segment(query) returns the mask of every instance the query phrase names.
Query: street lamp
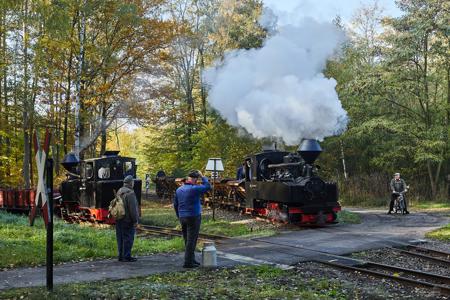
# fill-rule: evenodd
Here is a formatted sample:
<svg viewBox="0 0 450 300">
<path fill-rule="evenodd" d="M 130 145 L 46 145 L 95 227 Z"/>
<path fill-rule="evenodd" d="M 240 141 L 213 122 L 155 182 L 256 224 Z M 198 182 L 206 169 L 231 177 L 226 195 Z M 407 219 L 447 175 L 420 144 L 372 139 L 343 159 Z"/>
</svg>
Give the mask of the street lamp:
<svg viewBox="0 0 450 300">
<path fill-rule="evenodd" d="M 218 172 L 223 172 L 224 170 L 223 163 L 221 158 L 209 158 L 205 170 L 207 171 L 211 171 L 211 177 L 213 181 L 212 196 L 213 221 L 214 219 L 215 221 L 215 204 L 214 206 L 215 200 L 215 178 L 218 178 Z"/>
</svg>

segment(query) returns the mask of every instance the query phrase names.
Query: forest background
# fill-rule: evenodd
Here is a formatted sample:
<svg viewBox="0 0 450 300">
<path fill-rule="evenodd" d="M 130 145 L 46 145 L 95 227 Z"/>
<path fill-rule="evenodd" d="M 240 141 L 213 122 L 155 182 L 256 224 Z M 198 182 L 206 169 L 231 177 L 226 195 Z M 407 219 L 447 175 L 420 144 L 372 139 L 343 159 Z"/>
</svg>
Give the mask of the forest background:
<svg viewBox="0 0 450 300">
<path fill-rule="evenodd" d="M 228 50 L 260 48 L 271 34 L 257 22 L 264 10 L 261 0 L 2 0 L 0 4 L 0 187 L 31 186 L 36 185 L 36 168 L 32 151 L 32 136 L 35 131 L 42 133 L 47 126 L 53 132 L 51 155 L 54 159 L 58 178 L 65 178 L 60 163 L 65 154 L 75 150 L 84 158 L 99 156 L 105 149 L 120 150 L 122 155 L 137 157 L 140 178 L 147 173 L 153 175 L 161 169 L 175 176 L 184 176 L 189 169 L 203 169 L 209 157 L 221 157 L 225 165 L 224 177 L 234 177 L 237 168 L 246 155 L 260 151 L 263 145 L 277 141 L 278 147 L 294 151 L 275 138 L 255 139 L 242 129 L 229 126 L 208 104 L 208 86 L 200 75 L 207 68 L 222 61 Z M 326 64 L 325 75 L 336 79 L 339 97 L 349 116 L 348 130 L 341 135 L 327 138 L 321 143 L 324 151 L 317 162 L 321 167 L 322 177 L 338 182 L 345 204 L 384 203 L 389 193 L 388 184 L 394 172 L 400 172 L 410 186 L 413 201 L 447 200 L 450 177 L 450 2 L 443 0 L 401 0 L 395 2 L 403 13 L 399 18 L 386 17 L 376 1 L 363 6 L 356 11 L 351 22 L 344 22 L 337 15 L 333 23 L 347 33 L 348 39 L 339 52 Z"/>
</svg>

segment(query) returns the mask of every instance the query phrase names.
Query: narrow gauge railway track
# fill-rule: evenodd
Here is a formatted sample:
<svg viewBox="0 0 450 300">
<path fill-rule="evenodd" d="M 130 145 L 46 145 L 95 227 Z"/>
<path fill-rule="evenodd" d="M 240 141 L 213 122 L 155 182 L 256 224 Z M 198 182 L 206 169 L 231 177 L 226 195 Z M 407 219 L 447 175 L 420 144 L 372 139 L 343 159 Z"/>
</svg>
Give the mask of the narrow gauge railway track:
<svg viewBox="0 0 450 300">
<path fill-rule="evenodd" d="M 362 261 L 361 265 L 351 266 L 335 262 L 335 260 L 317 260 L 317 262 L 333 267 L 352 271 L 361 273 L 380 278 L 385 278 L 400 282 L 408 285 L 416 287 L 429 288 L 443 295 L 450 296 L 450 277 L 414 270 L 371 262 Z"/>
<path fill-rule="evenodd" d="M 139 225 L 138 230 L 145 234 L 153 235 L 168 236 L 173 236 L 182 237 L 183 235 L 181 230 L 173 229 L 174 228 L 163 227 L 148 225 Z M 199 235 L 199 239 L 202 240 L 220 242 L 230 238 L 223 236 L 209 234 L 201 233 Z"/>
<path fill-rule="evenodd" d="M 338 262 L 340 259 L 349 261 L 349 257 L 332 254 L 322 251 L 300 246 L 296 246 L 282 243 L 275 243 L 256 238 L 254 241 L 282 246 L 288 248 L 294 248 L 319 253 L 328 258 L 314 259 L 315 262 L 327 265 L 333 267 L 358 272 L 380 278 L 388 279 L 403 283 L 411 286 L 431 289 L 443 295 L 450 296 L 450 277 L 431 273 L 382 264 L 368 261 L 353 259 L 357 263 L 354 265 L 343 264 Z M 415 246 L 408 246 L 411 248 L 429 249 Z M 439 251 L 430 249 L 431 252 L 435 251 L 437 253 L 446 253 Z M 296 254 L 280 251 L 278 252 L 294 255 Z M 391 248 L 389 249 L 400 250 L 395 248 Z"/>
<path fill-rule="evenodd" d="M 450 252 L 446 252 L 432 249 L 415 245 L 412 245 L 404 243 L 398 242 L 397 245 L 399 246 L 392 246 L 388 247 L 389 249 L 402 253 L 402 254 L 420 258 L 431 261 L 435 263 L 443 264 L 449 266 L 450 266 Z M 315 229 L 317 230 L 329 232 L 328 230 L 322 228 L 320 229 Z M 343 232 L 348 232 L 350 231 L 340 230 Z M 364 239 L 363 237 L 360 238 Z"/>
<path fill-rule="evenodd" d="M 450 266 L 450 253 L 436 250 L 418 246 L 409 245 L 403 248 L 390 248 L 392 249 L 399 252 L 407 255 L 421 258 L 432 261 L 437 262 L 448 265 Z"/>
</svg>

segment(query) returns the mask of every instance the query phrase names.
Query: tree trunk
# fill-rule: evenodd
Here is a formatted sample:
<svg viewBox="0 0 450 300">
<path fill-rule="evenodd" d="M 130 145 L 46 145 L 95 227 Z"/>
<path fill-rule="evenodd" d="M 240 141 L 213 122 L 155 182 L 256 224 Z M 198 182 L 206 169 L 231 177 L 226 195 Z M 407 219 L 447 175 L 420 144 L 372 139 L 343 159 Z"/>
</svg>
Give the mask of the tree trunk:
<svg viewBox="0 0 450 300">
<path fill-rule="evenodd" d="M 3 87 L 2 83 L 4 78 L 7 75 L 3 72 L 1 72 L 0 77 L 0 131 L 8 132 L 6 128 L 8 123 L 7 119 L 7 115 L 2 113 L 3 111 L 3 105 L 2 98 L 3 94 L 7 94 L 5 89 L 5 93 L 3 93 Z M 3 15 L 4 8 L 0 13 L 0 45 L 3 54 L 1 62 L 2 67 L 6 69 L 6 59 L 4 51 L 6 45 L 4 42 L 4 37 L 6 34 L 6 30 L 4 24 L 4 20 Z M 5 153 L 5 146 L 3 146 L 5 140 L 6 142 L 6 134 L 4 138 L 0 133 L 0 153 Z M 2 179 L 7 176 L 0 171 L 0 182 L 4 180 Z M 3 164 L 3 162 L 0 158 L 0 168 Z"/>
<path fill-rule="evenodd" d="M 28 10 L 28 0 L 24 0 L 24 17 L 22 22 L 23 28 L 23 70 L 24 74 L 23 85 L 23 114 L 22 112 L 23 120 L 23 138 L 24 148 L 23 169 L 24 187 L 28 189 L 31 185 L 30 178 L 30 159 L 31 151 L 30 147 L 29 122 L 29 117 L 28 113 L 29 108 L 28 89 L 28 32 L 27 28 Z"/>
<path fill-rule="evenodd" d="M 431 192 L 432 199 L 434 200 L 437 194 L 437 190 L 439 177 L 434 178 L 433 169 L 430 161 L 428 161 L 427 164 L 427 168 L 430 182 Z M 440 164 L 441 164 L 440 162 L 437 170 L 436 173 L 437 176 L 439 176 Z"/>
<path fill-rule="evenodd" d="M 207 97 L 203 79 L 202 74 L 204 70 L 204 60 L 203 49 L 199 49 L 200 61 L 200 76 L 199 74 L 200 82 L 200 87 L 202 106 L 203 119 L 203 123 L 206 124 L 207 120 L 207 116 L 206 99 Z"/>
<path fill-rule="evenodd" d="M 68 122 L 70 106 L 71 88 L 71 76 L 72 68 L 73 56 L 72 49 L 70 52 L 68 65 L 67 78 L 67 85 L 65 95 L 65 102 L 64 119 L 63 140 L 64 154 L 65 156 L 68 152 Z"/>
<path fill-rule="evenodd" d="M 71 46 L 70 48 L 69 59 L 68 64 L 66 80 L 67 78 L 67 85 L 65 93 L 65 104 L 64 119 L 63 140 L 64 154 L 65 156 L 68 152 L 68 123 L 70 106 L 71 96 L 71 84 L 72 79 L 71 74 L 72 76 L 73 58 L 73 51 Z M 71 34 L 71 39 L 73 38 L 76 22 L 76 17 L 73 17 L 72 23 Z"/>
<path fill-rule="evenodd" d="M 347 180 L 348 178 L 347 176 L 346 165 L 344 153 L 344 149 L 342 140 L 340 140 L 341 156 L 343 168 L 344 179 Z"/>
<path fill-rule="evenodd" d="M 116 141 L 117 150 L 121 151 L 120 150 L 120 143 L 118 131 L 117 121 L 116 119 L 116 124 L 114 132 L 115 133 Z"/>
<path fill-rule="evenodd" d="M 103 154 L 106 150 L 107 137 L 106 128 L 106 105 L 105 101 L 102 101 L 101 112 L 101 146 L 100 155 L 104 155 Z"/>
<path fill-rule="evenodd" d="M 8 122 L 4 122 L 5 117 L 6 119 L 6 113 L 4 116 L 2 113 L 3 102 L 2 101 L 2 91 L 3 73 L 1 73 L 0 76 L 0 131 L 3 130 L 6 132 L 5 125 Z M 3 37 L 6 33 L 4 29 L 3 22 L 3 11 L 4 10 L 0 11 L 0 46 L 3 50 L 5 46 L 5 44 L 3 44 Z M 4 135 L 0 134 L 0 153 L 4 153 L 4 147 L 2 147 L 3 141 L 3 136 Z M 4 69 L 5 66 L 6 67 L 5 61 L 5 57 L 3 54 L 3 58 L 1 62 Z M 0 166 L 4 163 L 0 160 Z M 2 179 L 2 175 L 0 172 L 0 180 Z"/>
<path fill-rule="evenodd" d="M 448 182 L 449 186 L 447 188 L 449 191 L 449 202 L 450 200 L 450 156 L 449 152 L 450 148 L 450 63 L 447 67 L 447 110 L 446 123 L 446 128 L 444 128 L 445 134 L 445 143 L 444 154 L 446 154 L 444 158 L 445 163 L 444 166 L 444 174 L 447 174 Z"/>
<path fill-rule="evenodd" d="M 7 47 L 7 41 L 6 18 L 6 8 L 3 11 L 3 45 L 2 49 L 3 59 L 3 83 L 4 105 L 3 110 L 4 112 L 5 128 L 9 133 L 11 127 L 9 121 L 8 93 L 7 74 L 7 62 L 6 58 L 7 52 L 6 53 Z M 7 136 L 5 140 L 6 146 L 6 153 L 8 158 L 10 158 L 11 152 L 11 137 Z M 11 172 L 10 163 L 8 162 L 6 166 L 6 175 L 9 179 Z"/>
<path fill-rule="evenodd" d="M 32 92 L 31 100 L 29 104 L 30 105 L 29 114 L 29 127 L 28 132 L 30 133 L 29 138 L 29 147 L 30 151 L 29 155 L 30 155 L 29 159 L 30 171 L 30 185 L 33 186 L 33 165 L 34 159 L 33 153 L 31 149 L 33 149 L 33 140 L 32 135 L 35 129 L 34 124 L 34 109 L 36 100 L 37 92 L 37 71 L 33 72 L 36 74 L 33 79 L 32 88 L 31 90 Z"/>
<path fill-rule="evenodd" d="M 82 114 L 82 103 L 83 101 L 81 93 L 82 91 L 82 84 L 81 80 L 83 68 L 84 60 L 84 45 L 85 35 L 86 21 L 84 9 L 86 4 L 86 0 L 82 1 L 82 7 L 80 8 L 81 20 L 79 35 L 80 49 L 79 48 L 78 64 L 76 84 L 75 122 L 75 144 L 74 149 L 75 155 L 82 157 L 81 149 L 82 125 L 81 119 L 80 115 Z"/>
</svg>

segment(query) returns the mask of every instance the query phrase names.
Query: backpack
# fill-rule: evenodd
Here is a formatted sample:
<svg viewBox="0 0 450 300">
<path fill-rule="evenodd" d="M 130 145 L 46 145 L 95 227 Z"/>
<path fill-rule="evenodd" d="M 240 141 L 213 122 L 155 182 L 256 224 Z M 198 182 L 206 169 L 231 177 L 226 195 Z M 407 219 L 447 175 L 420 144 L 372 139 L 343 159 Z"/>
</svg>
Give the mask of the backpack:
<svg viewBox="0 0 450 300">
<path fill-rule="evenodd" d="M 124 202 L 121 196 L 120 196 L 118 192 L 115 197 L 111 202 L 109 206 L 109 215 L 113 217 L 117 220 L 123 219 L 125 216 L 125 209 Z"/>
</svg>

